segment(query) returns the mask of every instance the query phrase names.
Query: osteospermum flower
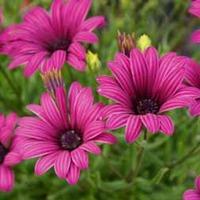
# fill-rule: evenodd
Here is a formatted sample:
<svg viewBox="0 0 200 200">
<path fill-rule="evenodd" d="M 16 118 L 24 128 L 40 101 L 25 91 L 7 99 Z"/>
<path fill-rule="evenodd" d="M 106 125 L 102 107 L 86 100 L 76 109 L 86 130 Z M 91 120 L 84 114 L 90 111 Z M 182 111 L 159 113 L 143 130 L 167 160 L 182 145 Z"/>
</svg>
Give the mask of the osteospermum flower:
<svg viewBox="0 0 200 200">
<path fill-rule="evenodd" d="M 187 84 L 188 85 L 193 87 L 199 90 L 199 94 L 191 103 L 189 107 L 190 109 L 190 114 L 193 116 L 199 116 L 200 114 L 200 68 L 199 64 L 195 61 L 191 59 L 189 59 L 188 62 L 186 69 L 186 73 L 185 77 Z"/>
<path fill-rule="evenodd" d="M 23 155 L 24 159 L 39 158 L 35 166 L 35 172 L 37 175 L 41 175 L 48 171 L 52 167 L 54 167 L 55 172 L 59 178 L 66 179 L 69 184 L 76 184 L 79 178 L 80 171 L 88 168 L 88 152 L 98 155 L 101 151 L 96 142 L 112 144 L 116 141 L 115 137 L 108 133 L 106 133 L 105 125 L 101 118 L 102 112 L 102 104 L 97 103 L 93 105 L 93 98 L 91 89 L 87 88 L 82 88 L 78 82 L 74 82 L 71 86 L 67 96 L 63 87 L 56 87 L 54 98 L 48 93 L 44 93 L 41 98 L 41 105 L 29 105 L 28 109 L 37 115 L 34 117 L 25 117 L 20 120 L 17 132 L 24 144 L 23 147 Z"/>
<path fill-rule="evenodd" d="M 57 69 L 62 67 L 64 63 L 68 63 L 76 69 L 82 71 L 85 69 L 85 59 L 86 55 L 85 50 L 81 43 L 83 42 L 90 43 L 96 43 L 98 40 L 97 36 L 92 32 L 95 28 L 103 26 L 105 22 L 104 17 L 100 16 L 93 17 L 86 19 L 88 13 L 92 3 L 92 0 L 70 0 L 66 1 L 62 0 L 54 0 L 51 6 L 50 13 L 40 7 L 33 8 L 26 14 L 22 23 L 17 25 L 10 29 L 9 34 L 7 37 L 8 42 L 4 49 L 4 53 L 10 55 L 12 60 L 8 68 L 15 68 L 21 65 L 25 65 L 25 70 L 24 72 L 26 76 L 31 76 L 38 68 L 44 72 L 53 66 L 57 68 Z"/>
<path fill-rule="evenodd" d="M 189 13 L 190 13 L 195 16 L 199 18 L 200 18 L 200 0 L 192 0 L 191 3 L 191 5 L 189 9 Z M 191 38 L 192 42 L 196 43 L 200 43 L 200 30 L 195 30 L 197 31 L 193 31 L 195 32 L 193 33 Z"/>
<path fill-rule="evenodd" d="M 22 158 L 18 150 L 19 145 L 17 145 L 17 140 L 14 134 L 14 130 L 16 125 L 17 118 L 16 114 L 12 113 L 6 117 L 1 114 L 0 115 L 0 191 L 6 192 L 11 191 L 14 185 L 14 173 L 12 169 L 13 166 L 21 162 Z"/>
<path fill-rule="evenodd" d="M 195 189 L 190 189 L 185 192 L 183 196 L 183 200 L 200 200 L 200 177 L 197 177 L 195 181 Z"/>
<path fill-rule="evenodd" d="M 181 108 L 189 104 L 191 98 L 197 95 L 198 93 L 195 88 L 183 86 L 182 83 L 184 76 L 185 58 L 178 56 L 174 53 L 169 53 L 159 58 L 156 48 L 150 47 L 143 53 L 137 49 L 133 49 L 130 54 L 130 57 L 125 56 L 124 54 L 118 53 L 114 61 L 109 63 L 109 68 L 111 71 L 113 76 L 100 76 L 97 80 L 100 85 L 98 89 L 99 94 L 114 101 L 115 103 L 106 107 L 105 111 L 105 115 L 107 115 L 107 127 L 114 130 L 118 128 L 125 127 L 125 135 L 126 141 L 130 143 L 135 141 L 140 136 L 143 125 L 149 132 L 154 133 L 160 131 L 167 135 L 172 135 L 174 130 L 174 126 L 171 118 L 165 114 L 165 112 L 177 108 Z"/>
</svg>

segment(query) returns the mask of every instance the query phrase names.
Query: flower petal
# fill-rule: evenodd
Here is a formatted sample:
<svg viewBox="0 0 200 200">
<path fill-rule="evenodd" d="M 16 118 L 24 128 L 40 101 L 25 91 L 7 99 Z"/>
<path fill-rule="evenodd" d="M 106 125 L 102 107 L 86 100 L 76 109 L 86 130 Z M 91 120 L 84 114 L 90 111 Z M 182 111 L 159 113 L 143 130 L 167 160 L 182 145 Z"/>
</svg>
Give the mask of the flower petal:
<svg viewBox="0 0 200 200">
<path fill-rule="evenodd" d="M 19 153 L 13 152 L 12 151 L 10 152 L 5 156 L 3 164 L 7 166 L 13 166 L 20 163 L 22 161 L 22 157 Z"/>
<path fill-rule="evenodd" d="M 81 169 L 87 169 L 88 167 L 88 157 L 87 153 L 83 150 L 79 148 L 77 149 L 76 149 L 73 151 L 71 153 L 72 160 L 77 167 Z"/>
<path fill-rule="evenodd" d="M 173 134 L 174 130 L 174 125 L 172 120 L 169 116 L 163 115 L 159 115 L 160 127 L 160 131 L 161 131 L 165 134 L 169 136 L 171 136 Z"/>
<path fill-rule="evenodd" d="M 35 169 L 35 174 L 38 176 L 45 174 L 50 168 L 54 166 L 55 161 L 57 158 L 58 152 L 55 153 L 46 155 L 47 156 L 44 156 L 37 160 L 39 161 L 36 162 Z"/>
<path fill-rule="evenodd" d="M 38 53 L 32 56 L 31 60 L 29 62 L 24 71 L 24 75 L 28 77 L 32 75 L 39 67 L 41 64 L 43 60 L 46 55 L 46 52 L 42 52 Z"/>
<path fill-rule="evenodd" d="M 96 28 L 103 27 L 105 24 L 105 18 L 101 16 L 94 16 L 96 17 L 92 17 L 88 19 L 83 22 L 80 29 L 83 31 L 92 31 Z"/>
<path fill-rule="evenodd" d="M 64 179 L 65 179 L 69 170 L 71 162 L 71 157 L 69 152 L 67 151 L 63 151 L 59 153 L 55 162 L 55 167 L 54 165 L 55 171 L 56 173 L 59 178 Z"/>
<path fill-rule="evenodd" d="M 92 141 L 88 141 L 90 142 L 84 143 L 84 144 L 80 146 L 80 150 L 81 149 L 90 153 L 92 153 L 96 155 L 102 154 L 101 153 L 101 149 Z"/>
<path fill-rule="evenodd" d="M 130 114 L 114 114 L 112 115 L 108 118 L 108 119 L 106 123 L 106 127 L 111 130 L 112 130 L 124 127 L 126 125 L 128 118 Z"/>
<path fill-rule="evenodd" d="M 71 163 L 69 171 L 66 178 L 67 182 L 71 185 L 75 185 L 78 181 L 80 176 L 80 170 L 75 164 Z"/>
<path fill-rule="evenodd" d="M 141 134 L 142 124 L 140 118 L 140 117 L 132 115 L 130 116 L 129 117 L 127 121 L 125 132 L 125 138 L 128 143 L 132 143 L 137 140 L 137 139 L 140 135 Z"/>
<path fill-rule="evenodd" d="M 142 122 L 146 128 L 147 128 L 149 132 L 154 133 L 158 132 L 159 130 L 160 125 L 159 123 L 158 116 L 157 116 L 154 114 L 148 114 L 140 116 L 140 118 L 142 121 Z"/>
<path fill-rule="evenodd" d="M 66 60 L 66 51 L 62 50 L 58 50 L 54 52 L 52 56 L 53 62 L 55 69 L 61 69 L 63 66 Z"/>
<path fill-rule="evenodd" d="M 1 165 L 0 168 L 0 190 L 4 192 L 9 192 L 13 189 L 14 183 L 14 174 L 12 170 L 8 167 Z"/>
<path fill-rule="evenodd" d="M 96 142 L 108 144 L 115 144 L 117 142 L 117 138 L 111 134 L 109 133 L 103 133 L 99 135 L 95 138 L 94 139 Z"/>
</svg>

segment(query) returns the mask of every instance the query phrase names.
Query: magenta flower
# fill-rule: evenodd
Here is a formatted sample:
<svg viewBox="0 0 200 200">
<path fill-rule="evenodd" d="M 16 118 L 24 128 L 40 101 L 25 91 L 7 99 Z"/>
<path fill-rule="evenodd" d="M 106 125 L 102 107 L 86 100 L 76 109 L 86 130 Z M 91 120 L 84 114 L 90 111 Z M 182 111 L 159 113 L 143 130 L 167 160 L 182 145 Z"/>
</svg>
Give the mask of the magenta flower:
<svg viewBox="0 0 200 200">
<path fill-rule="evenodd" d="M 114 61 L 109 63 L 109 68 L 111 71 L 113 76 L 100 76 L 97 80 L 100 85 L 98 89 L 99 94 L 114 101 L 115 103 L 106 107 L 105 111 L 105 115 L 107 115 L 107 127 L 112 130 L 125 127 L 125 137 L 127 142 L 130 143 L 134 142 L 141 134 L 142 126 L 146 127 L 149 132 L 154 133 L 160 131 L 167 135 L 172 135 L 174 131 L 174 126 L 171 118 L 164 113 L 167 111 L 172 110 L 177 108 L 181 108 L 188 105 L 192 97 L 196 96 L 199 92 L 194 88 L 181 85 L 184 77 L 184 70 L 186 59 L 182 57 L 178 56 L 174 53 L 169 53 L 160 58 L 155 48 L 150 47 L 143 53 L 137 49 L 133 49 L 130 54 L 130 58 L 121 53 L 118 53 Z"/>
<path fill-rule="evenodd" d="M 189 13 L 190 13 L 195 16 L 199 18 L 200 18 L 200 0 L 192 0 L 191 5 L 191 7 L 189 9 Z M 192 42 L 195 43 L 200 43 L 200 30 L 196 30 L 196 32 L 195 30 L 191 37 Z"/>
<path fill-rule="evenodd" d="M 82 88 L 78 82 L 74 82 L 71 86 L 67 98 L 66 93 L 63 87 L 57 87 L 54 98 L 47 93 L 43 94 L 41 98 L 41 105 L 29 105 L 27 109 L 36 114 L 36 117 L 25 117 L 20 120 L 17 132 L 24 144 L 23 151 L 24 159 L 39 158 L 35 166 L 35 172 L 37 175 L 41 175 L 47 172 L 53 166 L 57 176 L 62 179 L 66 179 L 69 184 L 76 184 L 79 178 L 80 170 L 88 169 L 88 152 L 98 155 L 102 152 L 95 142 L 112 144 L 116 142 L 116 138 L 110 134 L 106 132 L 104 121 L 102 121 L 102 104 L 93 104 L 93 98 L 91 88 Z"/>
<path fill-rule="evenodd" d="M 189 59 L 188 64 L 186 68 L 186 73 L 185 77 L 187 84 L 188 85 L 193 87 L 199 90 L 199 94 L 191 103 L 189 109 L 190 107 L 190 114 L 193 116 L 199 116 L 200 114 L 200 67 L 198 63 L 191 59 Z"/>
<path fill-rule="evenodd" d="M 183 200 L 200 200 L 200 176 L 196 178 L 195 183 L 195 189 L 190 189 L 186 191 L 183 195 Z"/>
<path fill-rule="evenodd" d="M 52 67 L 61 68 L 66 62 L 79 71 L 83 71 L 85 68 L 85 60 L 86 56 L 85 49 L 81 44 L 82 42 L 95 43 L 99 40 L 92 31 L 96 28 L 103 26 L 105 24 L 104 17 L 100 16 L 93 17 L 86 19 L 88 13 L 92 3 L 92 0 L 70 0 L 66 1 L 62 0 L 54 0 L 49 13 L 41 7 L 34 8 L 25 15 L 24 20 L 21 24 L 15 26 L 15 28 L 10 29 L 7 46 L 4 47 L 4 52 L 12 57 L 12 61 L 9 66 L 10 69 L 15 68 L 21 65 L 25 65 L 25 69 L 24 74 L 27 76 L 31 76 L 38 68 L 43 72 Z"/>
<path fill-rule="evenodd" d="M 1 114 L 0 115 L 0 191 L 6 192 L 11 191 L 14 185 L 14 173 L 12 169 L 13 166 L 21 162 L 22 161 L 22 157 L 20 156 L 18 148 L 19 148 L 16 137 L 14 135 L 14 131 L 16 124 L 17 118 L 16 114 L 13 113 L 5 117 Z"/>
</svg>

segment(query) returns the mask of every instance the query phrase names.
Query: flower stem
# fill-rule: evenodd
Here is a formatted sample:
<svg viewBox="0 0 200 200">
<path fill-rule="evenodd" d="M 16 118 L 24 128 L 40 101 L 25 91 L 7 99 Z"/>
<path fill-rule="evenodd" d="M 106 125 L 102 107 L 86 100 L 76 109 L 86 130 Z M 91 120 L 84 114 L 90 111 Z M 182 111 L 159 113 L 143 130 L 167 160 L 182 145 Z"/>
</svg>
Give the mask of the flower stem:
<svg viewBox="0 0 200 200">
<path fill-rule="evenodd" d="M 132 184 L 134 183 L 137 176 L 140 170 L 144 155 L 145 148 L 143 145 L 139 147 L 136 158 L 136 165 L 134 165 L 127 178 L 128 183 L 130 181 L 130 177 L 131 179 Z M 146 143 L 147 141 L 147 130 L 145 130 L 144 133 L 144 138 L 143 143 Z"/>
<path fill-rule="evenodd" d="M 18 97 L 20 97 L 20 93 L 18 92 L 21 91 L 17 89 L 10 78 L 7 74 L 5 70 L 4 70 L 2 66 L 0 66 L 0 69 L 5 79 L 10 86 L 10 87 L 16 95 Z"/>
<path fill-rule="evenodd" d="M 168 165 L 167 166 L 170 170 L 183 163 L 190 158 L 191 158 L 192 155 L 196 153 L 196 152 L 200 150 L 200 142 L 198 142 L 195 146 L 188 151 L 183 157 L 176 161 L 175 161 Z"/>
</svg>

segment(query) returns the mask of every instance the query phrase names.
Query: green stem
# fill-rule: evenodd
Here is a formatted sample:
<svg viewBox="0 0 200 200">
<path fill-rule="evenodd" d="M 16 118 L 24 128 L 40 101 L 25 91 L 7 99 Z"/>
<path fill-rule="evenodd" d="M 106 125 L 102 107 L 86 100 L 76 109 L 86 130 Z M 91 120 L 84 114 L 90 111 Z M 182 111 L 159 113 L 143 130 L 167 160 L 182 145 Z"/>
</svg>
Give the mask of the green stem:
<svg viewBox="0 0 200 200">
<path fill-rule="evenodd" d="M 198 151 L 196 150 L 200 151 L 199 147 L 200 149 L 200 142 L 198 143 L 192 148 L 190 148 L 192 149 L 188 151 L 183 157 L 176 161 L 171 163 L 172 164 L 170 164 L 166 166 L 170 169 L 172 169 L 179 165 L 183 163 L 187 160 L 193 156 L 191 155 L 193 155 Z"/>
<path fill-rule="evenodd" d="M 137 153 L 136 160 L 136 165 L 134 165 L 129 174 L 127 178 L 128 183 L 129 182 L 131 181 L 133 183 L 135 182 L 135 180 L 139 173 L 142 163 L 144 155 L 145 149 L 145 147 L 144 146 L 140 146 Z M 144 133 L 144 138 L 143 142 L 146 143 L 147 141 L 147 130 L 145 130 Z M 131 180 L 130 179 L 131 177 Z"/>
</svg>

